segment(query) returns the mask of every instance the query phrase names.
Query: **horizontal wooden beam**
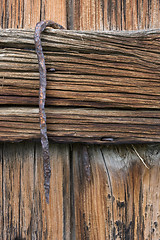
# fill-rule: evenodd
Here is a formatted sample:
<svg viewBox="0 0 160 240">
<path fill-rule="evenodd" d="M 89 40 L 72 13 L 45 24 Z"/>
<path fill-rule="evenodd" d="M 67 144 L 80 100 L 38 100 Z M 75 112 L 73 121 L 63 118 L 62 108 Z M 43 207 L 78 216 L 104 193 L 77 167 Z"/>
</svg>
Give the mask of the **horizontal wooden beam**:
<svg viewBox="0 0 160 240">
<path fill-rule="evenodd" d="M 160 66 L 160 59 L 159 55 L 160 49 L 160 30 L 148 31 L 126 32 L 81 32 L 62 30 L 47 30 L 42 36 L 42 41 L 47 69 L 47 96 L 46 107 L 48 136 L 55 141 L 64 142 L 80 142 L 105 144 L 108 143 L 160 142 L 160 76 L 159 72 Z M 36 139 L 40 137 L 38 109 L 39 77 L 37 57 L 34 49 L 33 30 L 11 30 L 0 30 L 0 112 L 0 141 L 17 141 L 25 139 Z M 56 72 L 50 72 L 53 67 Z"/>
<path fill-rule="evenodd" d="M 110 110 L 101 109 L 67 108 L 46 108 L 48 134 L 49 138 L 59 142 L 80 142 L 104 144 L 109 143 L 124 143 L 147 142 L 160 142 L 160 111 L 152 111 Z M 40 138 L 39 121 L 39 112 L 38 108 L 16 107 L 0 107 L 0 141 L 17 141 L 25 139 L 36 139 Z"/>
<path fill-rule="evenodd" d="M 55 72 L 48 71 L 47 76 L 47 105 L 54 106 L 107 108 L 118 109 L 160 109 L 160 59 L 159 55 L 160 49 L 160 30 L 129 32 L 81 32 L 62 30 L 47 30 L 42 36 L 42 41 L 47 69 L 55 68 Z M 37 58 L 34 47 L 33 30 L 0 30 L 0 97 L 1 99 L 0 104 L 25 105 L 29 106 L 34 105 L 38 105 L 39 78 Z"/>
</svg>

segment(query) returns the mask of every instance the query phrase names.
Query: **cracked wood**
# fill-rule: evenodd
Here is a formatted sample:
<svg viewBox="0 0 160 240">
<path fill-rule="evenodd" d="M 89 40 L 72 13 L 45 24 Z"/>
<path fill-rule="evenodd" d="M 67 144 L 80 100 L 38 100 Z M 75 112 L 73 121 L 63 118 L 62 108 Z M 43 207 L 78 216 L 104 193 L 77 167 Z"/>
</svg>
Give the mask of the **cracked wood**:
<svg viewBox="0 0 160 240">
<path fill-rule="evenodd" d="M 160 61 L 159 54 L 160 46 L 159 35 L 160 31 L 156 30 L 125 32 L 81 32 L 71 31 L 47 30 L 42 36 L 42 41 L 47 69 L 54 68 L 57 70 L 53 73 L 48 71 L 47 78 L 47 98 L 46 105 L 54 106 L 79 107 L 111 108 L 116 109 L 160 109 L 160 88 L 159 84 L 160 76 L 159 71 Z M 33 30 L 0 30 L 0 57 L 0 79 L 1 83 L 0 92 L 1 100 L 0 104 L 33 105 L 38 105 L 39 77 L 37 60 L 34 48 L 33 34 Z"/>
<path fill-rule="evenodd" d="M 57 142 L 81 142 L 105 144 L 108 143 L 124 143 L 147 142 L 159 142 L 160 140 L 159 134 L 160 130 L 160 111 L 130 111 L 97 109 L 77 108 L 46 108 L 47 122 L 48 137 Z M 40 138 L 39 119 L 39 112 L 38 108 L 2 107 L 4 108 L 0 108 L 0 141 L 16 141 L 24 139 L 36 139 Z"/>
</svg>

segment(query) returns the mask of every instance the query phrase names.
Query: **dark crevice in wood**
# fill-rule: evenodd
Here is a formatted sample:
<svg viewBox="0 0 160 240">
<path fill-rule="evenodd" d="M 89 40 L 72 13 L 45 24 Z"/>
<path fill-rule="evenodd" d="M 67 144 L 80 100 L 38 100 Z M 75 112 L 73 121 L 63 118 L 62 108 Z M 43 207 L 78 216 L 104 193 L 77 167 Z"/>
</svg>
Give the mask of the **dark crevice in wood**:
<svg viewBox="0 0 160 240">
<path fill-rule="evenodd" d="M 100 150 L 102 157 L 103 161 L 106 171 L 108 182 L 109 187 L 110 191 L 112 204 L 111 203 L 112 209 L 111 208 L 112 216 L 112 229 L 111 233 L 112 233 L 111 239 L 114 239 L 112 240 L 116 239 L 115 233 L 114 220 L 114 210 L 113 203 L 114 199 L 113 194 L 112 184 L 110 176 L 109 170 L 107 166 L 106 160 L 104 155 L 103 150 L 101 147 Z"/>
<path fill-rule="evenodd" d="M 1 158 L 2 172 L 2 185 L 1 187 L 2 191 L 1 189 L 2 193 L 2 207 L 1 205 L 2 209 L 2 213 L 1 212 L 2 221 L 2 227 L 1 225 L 2 229 L 1 231 L 2 235 L 2 239 L 4 235 L 4 229 L 5 231 L 4 226 L 4 214 L 2 214 L 3 213 L 5 208 L 4 207 L 5 202 L 3 201 L 5 201 L 4 198 L 5 191 L 4 176 L 4 143 L 2 142 L 1 144 L 0 142 L 1 146 Z"/>
<path fill-rule="evenodd" d="M 75 159 L 73 157 L 73 149 L 74 145 L 72 144 L 70 144 L 69 147 L 69 155 L 70 171 L 70 205 L 71 203 L 70 208 L 70 224 L 71 236 L 70 234 L 71 240 L 75 240 L 76 227 L 75 224 L 75 205 L 74 188 L 74 172 L 73 165 L 74 167 L 73 161 L 75 161 Z"/>
<path fill-rule="evenodd" d="M 73 0 L 66 0 L 66 10 L 67 24 L 67 29 L 69 30 L 73 30 L 74 26 L 74 22 L 73 7 Z"/>
</svg>

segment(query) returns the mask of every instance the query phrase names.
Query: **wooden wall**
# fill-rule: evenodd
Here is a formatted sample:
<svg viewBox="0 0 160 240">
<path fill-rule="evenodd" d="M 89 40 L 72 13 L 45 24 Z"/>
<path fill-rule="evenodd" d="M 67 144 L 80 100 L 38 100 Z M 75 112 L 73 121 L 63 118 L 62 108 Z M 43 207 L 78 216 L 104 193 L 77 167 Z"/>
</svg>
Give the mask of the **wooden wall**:
<svg viewBox="0 0 160 240">
<path fill-rule="evenodd" d="M 0 195 L 0 239 L 68 239 L 84 239 L 88 240 L 119 239 L 159 239 L 160 213 L 160 144 L 135 146 L 138 152 L 148 165 L 149 169 L 144 166 L 131 145 L 115 146 L 103 146 L 76 144 L 56 144 L 50 141 L 50 148 L 52 172 L 51 180 L 50 201 L 49 205 L 45 203 L 43 184 L 43 168 L 40 143 L 28 141 L 20 143 L 0 143 L 0 184 L 1 188 Z M 46 1 L 34 0 L 1 0 L 0 17 L 0 28 L 34 28 L 38 21 L 44 19 L 53 19 L 69 29 L 94 30 L 121 30 L 154 29 L 160 27 L 160 5 L 158 0 L 125 0 L 121 1 L 115 0 L 50 0 Z M 84 170 L 86 154 L 89 160 L 91 174 L 90 179 Z"/>
</svg>

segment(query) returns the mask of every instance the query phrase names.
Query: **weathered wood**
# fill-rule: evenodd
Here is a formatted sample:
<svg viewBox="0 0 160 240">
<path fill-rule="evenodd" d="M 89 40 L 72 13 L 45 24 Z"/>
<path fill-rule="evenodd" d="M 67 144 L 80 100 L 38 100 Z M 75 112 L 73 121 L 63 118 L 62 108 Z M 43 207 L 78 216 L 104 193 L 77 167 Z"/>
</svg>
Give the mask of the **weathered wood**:
<svg viewBox="0 0 160 240">
<path fill-rule="evenodd" d="M 68 27 L 68 29 L 95 30 L 132 30 L 154 28 L 160 28 L 160 23 L 159 0 L 141 0 L 137 1 L 133 0 L 126 1 L 108 0 L 52 0 L 45 1 L 37 0 L 36 1 L 30 0 L 25 1 L 21 0 L 16 1 L 10 0 L 11 1 L 1 0 L 0 17 L 0 28 L 34 28 L 37 22 L 41 20 L 47 19 L 51 19 L 58 22 L 63 25 Z"/>
<path fill-rule="evenodd" d="M 43 166 L 41 154 L 41 147 L 39 143 L 28 143 L 14 144 L 0 144 L 0 239 L 22 240 L 23 239 L 29 240 L 34 239 L 40 239 L 44 240 L 49 239 L 70 239 L 70 159 L 68 153 L 69 145 L 58 146 L 60 145 L 50 143 L 50 147 L 52 171 L 51 179 L 52 183 L 51 190 L 51 195 L 50 206 L 46 205 L 44 197 L 43 176 Z M 66 0 L 49 0 L 45 1 L 37 0 L 36 1 L 30 0 L 25 1 L 21 0 L 15 0 L 4 1 L 2 0 L 0 4 L 0 28 L 34 28 L 37 22 L 45 18 L 54 20 L 66 27 Z M 20 185 L 14 184 L 18 182 Z"/>
<path fill-rule="evenodd" d="M 2 223 L 4 223 L 3 218 L 4 216 L 2 215 L 3 209 L 3 175 L 4 177 L 3 172 L 3 163 L 4 165 L 3 160 L 3 147 L 1 143 L 0 145 L 0 236 L 2 239 L 3 233 L 3 228 L 4 224 Z"/>
<path fill-rule="evenodd" d="M 91 177 L 89 182 L 84 169 L 84 160 L 83 151 L 84 145 L 78 144 L 74 144 L 72 149 L 68 150 L 67 144 L 52 144 L 50 141 L 50 147 L 52 172 L 50 204 L 46 205 L 43 187 L 43 179 L 41 149 L 40 143 L 22 142 L 24 143 L 6 143 L 0 145 L 0 170 L 2 170 L 2 191 L 0 191 L 0 198 L 2 202 L 0 209 L 0 222 L 2 223 L 0 227 L 1 239 L 6 239 L 12 236 L 11 240 L 19 237 L 21 239 L 64 239 L 68 240 L 73 239 L 136 239 L 159 239 L 159 233 L 160 219 L 159 215 L 160 203 L 159 185 L 160 181 L 160 144 L 146 145 L 135 145 L 136 149 L 145 160 L 150 169 L 149 170 L 143 165 L 131 146 L 127 145 L 121 146 L 107 146 L 103 147 L 95 146 L 86 146 L 91 168 Z M 69 163 L 70 158 L 71 166 Z"/>
<path fill-rule="evenodd" d="M 159 134 L 160 130 L 160 111 L 137 111 L 107 110 L 103 109 L 99 110 L 98 109 L 68 108 L 46 108 L 48 137 L 56 142 L 83 142 L 103 144 L 110 143 L 119 143 L 152 142 L 160 142 L 160 138 Z M 39 108 L 22 108 L 4 107 L 0 109 L 0 141 L 17 141 L 25 139 L 36 139 L 40 138 L 39 119 Z"/>
<path fill-rule="evenodd" d="M 74 232 L 77 239 L 104 239 L 136 239 L 159 239 L 159 213 L 160 209 L 159 200 L 159 177 L 160 170 L 158 166 L 160 157 L 158 153 L 159 151 L 155 145 L 137 145 L 136 147 L 141 156 L 155 165 L 149 170 L 142 165 L 132 149 L 128 145 L 119 147 L 105 146 L 101 153 L 100 146 L 90 146 L 88 150 L 90 157 L 90 163 L 93 181 L 90 185 L 86 180 L 84 170 L 82 163 L 83 157 L 80 145 L 73 149 L 74 153 L 73 164 L 74 172 L 73 176 L 74 190 L 74 209 L 76 216 L 75 228 Z M 159 4 L 159 0 L 120 1 L 110 0 L 106 1 L 88 0 L 73 0 L 74 4 L 74 28 L 84 30 L 130 30 L 154 28 L 159 28 L 160 24 L 159 17 L 160 17 Z M 105 154 L 105 165 L 102 160 L 102 152 Z M 108 182 L 108 176 L 110 176 L 110 186 Z"/>
<path fill-rule="evenodd" d="M 75 239 L 138 239 L 159 239 L 159 231 L 158 227 L 160 222 L 159 213 L 160 205 L 159 182 L 160 164 L 159 166 L 160 150 L 160 145 L 142 145 L 136 146 L 140 154 L 149 165 L 151 169 L 148 169 L 144 167 L 131 147 L 127 146 L 114 147 L 110 146 L 101 149 L 99 146 L 88 146 L 89 161 L 91 166 L 91 181 L 88 182 L 85 175 L 83 163 L 83 145 L 74 145 L 73 150 L 73 174 L 74 178 L 73 183 L 74 188 L 75 212 Z"/>
<path fill-rule="evenodd" d="M 33 143 L 23 142 L 25 143 L 11 144 L 1 144 L 0 153 L 0 158 L 3 168 L 0 167 L 3 170 L 2 189 L 0 193 L 2 197 L 2 204 L 0 210 L 0 220 L 1 224 L 0 229 L 0 239 L 15 239 L 16 237 L 19 239 L 64 239 L 70 239 L 70 183 L 69 181 L 70 177 L 69 154 L 67 145 L 59 145 L 50 143 L 51 165 L 52 170 L 50 192 L 50 204 L 46 205 L 43 183 L 43 164 L 40 143 Z"/>
<path fill-rule="evenodd" d="M 73 0 L 73 21 L 74 29 L 81 30 L 131 30 L 146 29 L 150 28 L 151 29 L 160 27 L 160 10 L 159 12 L 160 5 L 159 0 L 137 0 L 139 1 L 131 0 L 126 1 L 120 0 Z"/>
<path fill-rule="evenodd" d="M 0 15 L 0 27 L 3 28 L 20 28 L 27 29 L 34 28 L 37 22 L 43 19 L 50 19 L 56 21 L 65 26 L 66 26 L 66 0 L 53 0 L 55 1 L 50 0 L 46 1 L 36 0 L 37 1 L 29 0 L 25 1 L 21 0 L 15 1 L 11 0 L 7 1 L 5 0 L 1 0 Z"/>
<path fill-rule="evenodd" d="M 159 67 L 160 61 L 159 54 L 160 46 L 159 37 L 160 31 L 124 32 L 109 32 L 105 33 L 101 32 L 77 32 L 71 31 L 49 30 L 43 37 L 44 53 L 46 57 L 46 65 L 48 69 L 53 68 L 57 69 L 55 73 L 48 73 L 47 79 L 48 83 L 47 88 L 47 105 L 66 106 L 77 106 L 105 108 L 147 108 L 160 109 L 160 104 Z M 1 50 L 0 70 L 1 86 L 0 90 L 1 100 L 0 104 L 38 105 L 38 99 L 39 79 L 37 59 L 34 48 L 33 31 L 7 30 L 1 30 L 1 36 L 0 40 Z"/>
<path fill-rule="evenodd" d="M 57 144 L 50 144 L 51 149 L 55 149 L 52 157 L 57 158 L 54 162 L 54 187 L 51 183 L 53 199 L 58 198 L 52 204 L 49 211 L 45 204 L 41 204 L 44 195 L 43 191 L 42 164 L 40 153 L 41 148 L 39 144 L 31 143 L 25 143 L 11 144 L 5 143 L 0 146 L 0 179 L 0 201 L 3 202 L 4 189 L 2 187 L 3 178 L 7 186 L 12 186 L 8 191 L 15 201 L 7 201 L 6 207 L 0 203 L 0 223 L 2 223 L 0 227 L 1 239 L 5 239 L 3 237 L 6 233 L 9 239 L 21 238 L 28 239 L 57 239 L 75 240 L 75 235 L 77 239 L 92 240 L 103 240 L 108 239 L 113 240 L 112 235 L 115 228 L 116 239 L 142 239 L 155 240 L 159 239 L 159 233 L 160 219 L 159 215 L 160 209 L 159 179 L 160 173 L 159 167 L 160 151 L 160 145 L 137 145 L 136 148 L 147 164 L 151 166 L 149 170 L 144 167 L 135 153 L 128 145 L 116 147 L 106 146 L 100 151 L 101 146 L 89 146 L 88 150 L 92 176 L 90 184 L 87 180 L 83 165 L 83 155 L 82 150 L 84 145 L 73 145 L 73 153 L 69 145 L 65 145 L 66 149 L 65 154 L 62 150 L 64 145 L 60 145 L 56 151 Z M 159 0 L 132 0 L 128 1 L 102 0 L 67 0 L 67 11 L 71 13 L 66 16 L 63 10 L 65 7 L 60 0 L 35 1 L 31 0 L 6 1 L 1 0 L 0 19 L 1 27 L 16 27 L 34 28 L 36 23 L 45 17 L 54 20 L 58 16 L 56 21 L 65 26 L 61 19 L 68 20 L 68 25 L 70 29 L 74 28 L 84 30 L 129 29 L 160 28 L 159 13 Z M 5 168 L 10 173 L 15 173 L 13 177 L 18 178 L 14 163 L 16 155 L 21 163 L 21 172 L 23 176 L 23 183 L 19 188 L 23 193 L 24 199 L 23 204 L 15 208 L 16 203 L 20 202 L 21 192 L 15 195 L 17 187 L 13 184 L 9 174 L 4 173 Z M 67 173 L 64 177 L 63 184 L 70 184 L 71 198 L 65 192 L 66 186 L 63 187 L 65 197 L 63 203 L 68 209 L 64 208 L 62 219 L 61 197 L 61 173 L 65 174 L 66 164 L 66 154 L 69 159 L 67 162 Z M 8 215 L 8 220 L 12 218 L 10 228 L 4 229 L 3 217 Z M 38 74 L 33 72 L 31 82 L 34 78 L 36 84 L 37 97 L 38 96 Z M 14 219 L 13 212 L 18 215 L 20 212 L 22 217 L 17 222 L 17 226 Z M 66 234 L 66 227 L 63 228 L 63 238 L 62 235 L 62 225 L 66 223 L 71 231 Z M 25 73 L 22 68 L 23 76 L 20 77 L 23 82 L 29 73 Z M 107 167 L 112 184 L 108 184 L 108 178 Z M 102 152 L 105 154 L 106 167 L 102 158 Z M 13 81 L 18 78 L 12 70 Z M 65 214 L 70 212 L 67 222 L 65 220 Z M 76 3 L 76 7 L 72 9 L 72 3 Z M 15 95 L 9 104 L 18 97 Z M 69 208 L 70 204 L 67 200 L 71 202 L 71 213 Z M 59 82 L 63 74 L 56 80 Z M 5 156 L 10 156 L 7 162 Z M 61 160 L 62 165 L 59 164 L 59 157 Z M 36 97 L 35 104 L 39 103 Z M 18 225 L 18 233 L 15 235 Z M 76 77 L 81 79 L 82 75 Z M 20 8 L 24 4 L 25 8 Z M 36 189 L 31 187 L 36 185 Z M 71 221 L 71 228 L 70 225 L 69 217 Z M 110 186 L 112 186 L 112 196 L 111 190 Z M 28 188 L 28 194 L 25 192 Z M 55 17 L 53 13 L 57 13 Z M 22 100 L 22 104 L 26 101 Z M 33 164 L 35 171 L 33 171 Z"/>
</svg>

